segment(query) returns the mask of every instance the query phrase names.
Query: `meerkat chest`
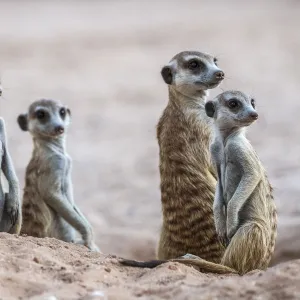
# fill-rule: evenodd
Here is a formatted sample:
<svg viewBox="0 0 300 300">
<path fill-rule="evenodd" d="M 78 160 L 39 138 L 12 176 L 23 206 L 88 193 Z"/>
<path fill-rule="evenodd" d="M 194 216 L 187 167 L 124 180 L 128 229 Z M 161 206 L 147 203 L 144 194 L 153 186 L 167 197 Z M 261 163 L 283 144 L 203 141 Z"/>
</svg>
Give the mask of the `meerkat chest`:
<svg viewBox="0 0 300 300">
<path fill-rule="evenodd" d="M 235 192 L 238 185 L 242 177 L 242 172 L 241 170 L 232 157 L 230 153 L 229 154 L 225 147 L 224 149 L 224 153 L 222 163 L 222 179 L 223 193 L 224 199 L 227 203 L 230 200 Z"/>
<path fill-rule="evenodd" d="M 64 155 L 61 159 L 62 159 L 64 163 L 63 164 L 63 173 L 64 175 L 62 179 L 62 186 L 64 191 L 67 192 L 67 189 L 71 174 L 71 160 L 69 156 L 68 155 Z"/>
</svg>

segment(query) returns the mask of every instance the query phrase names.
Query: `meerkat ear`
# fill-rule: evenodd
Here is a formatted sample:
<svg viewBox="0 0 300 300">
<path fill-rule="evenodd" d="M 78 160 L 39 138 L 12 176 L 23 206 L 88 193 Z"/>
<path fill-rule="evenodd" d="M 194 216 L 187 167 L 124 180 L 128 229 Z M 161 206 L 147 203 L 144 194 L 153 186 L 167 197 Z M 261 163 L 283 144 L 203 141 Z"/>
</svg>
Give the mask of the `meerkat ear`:
<svg viewBox="0 0 300 300">
<path fill-rule="evenodd" d="M 166 84 L 170 85 L 171 83 L 172 85 L 173 77 L 172 70 L 170 66 L 164 66 L 161 71 L 161 74 Z"/>
<path fill-rule="evenodd" d="M 213 102 L 214 101 L 208 101 L 208 103 L 207 101 L 205 105 L 205 109 L 207 116 L 208 116 L 212 118 L 214 116 L 215 110 L 215 106 Z"/>
<path fill-rule="evenodd" d="M 71 115 L 71 110 L 68 108 L 67 107 L 67 112 L 69 115 L 70 117 Z"/>
<path fill-rule="evenodd" d="M 21 130 L 26 131 L 28 131 L 28 125 L 27 114 L 22 114 L 18 116 L 17 121 L 21 129 Z"/>
</svg>

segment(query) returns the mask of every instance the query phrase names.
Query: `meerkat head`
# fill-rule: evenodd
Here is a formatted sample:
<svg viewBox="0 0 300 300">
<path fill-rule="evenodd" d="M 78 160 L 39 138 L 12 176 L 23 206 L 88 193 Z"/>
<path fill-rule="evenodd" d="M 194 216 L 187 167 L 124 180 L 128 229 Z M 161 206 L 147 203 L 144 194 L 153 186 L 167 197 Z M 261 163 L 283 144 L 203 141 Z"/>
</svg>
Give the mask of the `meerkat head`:
<svg viewBox="0 0 300 300">
<path fill-rule="evenodd" d="M 243 127 L 248 126 L 252 123 L 258 119 L 258 114 L 255 109 L 255 100 L 242 92 L 238 91 L 227 91 L 218 95 L 214 100 L 206 102 L 205 106 L 206 114 L 210 117 L 214 118 L 216 123 L 219 128 L 228 129 L 235 127 Z"/>
<path fill-rule="evenodd" d="M 203 90 L 211 89 L 217 87 L 221 82 L 225 76 L 224 72 L 217 66 L 217 59 L 210 55 L 199 52 L 191 51 L 185 51 L 178 54 L 166 65 L 161 69 L 161 74 L 165 82 L 169 85 L 174 86 L 178 90 L 185 93 L 194 93 Z"/>
<path fill-rule="evenodd" d="M 40 137 L 57 138 L 64 135 L 69 125 L 71 117 L 71 113 L 69 109 L 57 101 L 45 99 L 41 99 L 36 101 L 31 104 L 29 108 L 27 113 L 19 115 L 17 120 L 20 127 L 23 131 L 29 131 L 32 135 L 36 137 Z"/>
</svg>

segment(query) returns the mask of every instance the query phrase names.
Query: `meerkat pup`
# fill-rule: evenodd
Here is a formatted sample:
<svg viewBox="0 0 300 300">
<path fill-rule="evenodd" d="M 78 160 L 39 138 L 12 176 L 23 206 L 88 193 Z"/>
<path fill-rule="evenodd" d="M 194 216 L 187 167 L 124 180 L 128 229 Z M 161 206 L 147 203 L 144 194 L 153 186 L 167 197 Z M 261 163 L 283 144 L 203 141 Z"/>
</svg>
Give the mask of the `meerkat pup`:
<svg viewBox="0 0 300 300">
<path fill-rule="evenodd" d="M 174 56 L 169 63 L 162 68 L 161 73 L 164 82 L 168 85 L 169 95 L 169 101 L 157 125 L 157 137 L 159 146 L 160 164 L 159 162 L 160 175 L 161 201 L 162 205 L 163 221 L 157 254 L 158 258 L 163 260 L 177 258 L 187 253 L 197 255 L 214 262 L 220 262 L 225 249 L 218 239 L 213 218 L 213 202 L 217 175 L 211 164 L 209 149 L 212 120 L 206 116 L 204 107 L 208 91 L 218 86 L 224 78 L 224 73 L 217 65 L 217 60 L 213 55 L 192 51 L 184 51 Z"/>
<path fill-rule="evenodd" d="M 223 244 L 228 246 L 220 263 L 234 269 L 241 275 L 255 269 L 266 269 L 270 261 L 274 250 L 277 231 L 277 218 L 276 209 L 272 193 L 272 188 L 269 182 L 265 171 L 255 151 L 245 135 L 245 128 L 259 118 L 255 108 L 255 100 L 240 91 L 228 91 L 219 95 L 215 100 L 207 102 L 205 106 L 207 115 L 214 119 L 215 136 L 210 148 L 213 162 L 217 169 L 218 179 L 213 208 L 216 228 L 219 237 Z"/>
<path fill-rule="evenodd" d="M 220 264 L 213 263 L 197 257 L 193 259 L 179 259 L 171 260 L 192 265 L 204 272 L 227 273 L 237 273 L 242 275 L 257 268 L 263 270 L 267 268 L 274 250 L 277 231 L 277 217 L 275 205 L 272 194 L 272 188 L 269 182 L 265 171 L 257 155 L 252 146 L 245 136 L 245 128 L 255 121 L 258 117 L 255 107 L 255 100 L 239 91 L 228 91 L 219 95 L 212 101 L 208 101 L 205 105 L 205 109 L 208 116 L 214 119 L 214 140 L 210 147 L 213 162 L 217 170 L 218 179 L 213 207 L 215 224 L 220 241 L 227 247 Z M 152 264 L 148 263 L 148 267 L 154 267 L 166 261 L 152 261 Z M 132 262 L 125 262 L 124 264 L 135 266 Z M 187 255 L 186 258 L 193 258 L 193 255 Z"/>
<path fill-rule="evenodd" d="M 73 197 L 73 190 L 71 176 L 71 170 L 72 164 L 71 159 L 66 152 L 66 134 L 71 118 L 71 114 L 70 109 L 58 102 L 53 100 L 42 99 L 32 103 L 27 113 L 19 115 L 18 120 L 18 124 L 23 131 L 29 131 L 33 138 L 34 147 L 31 159 L 26 169 L 25 184 L 23 199 L 23 223 L 21 233 L 37 237 L 53 237 L 68 242 L 76 242 L 76 237 L 75 228 L 81 235 L 83 240 L 77 242 L 83 244 L 91 250 L 96 251 L 100 251 L 93 241 L 93 232 L 91 226 L 78 207 L 74 202 Z"/>
</svg>

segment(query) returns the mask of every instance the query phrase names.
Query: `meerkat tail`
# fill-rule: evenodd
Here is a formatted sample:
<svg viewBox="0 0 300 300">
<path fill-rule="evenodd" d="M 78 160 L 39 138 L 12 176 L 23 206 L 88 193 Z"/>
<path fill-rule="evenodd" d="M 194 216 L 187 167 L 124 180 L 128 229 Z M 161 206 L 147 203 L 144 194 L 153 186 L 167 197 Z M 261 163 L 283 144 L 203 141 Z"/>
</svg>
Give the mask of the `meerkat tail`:
<svg viewBox="0 0 300 300">
<path fill-rule="evenodd" d="M 146 268 L 154 268 L 158 266 L 167 262 L 169 261 L 167 260 L 153 260 L 141 262 L 133 260 L 123 259 L 122 259 L 119 261 L 121 265 L 133 267 Z"/>
<path fill-rule="evenodd" d="M 144 268 L 154 268 L 165 263 L 170 262 L 177 262 L 186 265 L 190 265 L 192 266 L 201 272 L 206 273 L 226 274 L 231 273 L 235 274 L 239 273 L 235 270 L 229 267 L 222 265 L 210 262 L 203 259 L 182 259 L 160 260 L 153 260 L 142 262 L 131 260 L 123 259 L 119 261 L 122 265 L 126 266 Z"/>
<path fill-rule="evenodd" d="M 197 269 L 198 270 L 203 273 L 207 273 L 226 274 L 238 274 L 238 272 L 234 269 L 224 265 L 215 263 L 199 258 L 197 259 L 175 259 L 169 260 L 173 262 L 178 262 L 186 265 L 190 265 Z"/>
<path fill-rule="evenodd" d="M 266 224 L 261 224 L 257 222 L 248 222 L 238 229 L 227 248 L 221 261 L 221 264 L 237 270 L 240 275 L 242 275 L 250 271 L 257 269 L 266 269 L 269 263 L 267 256 L 270 247 L 271 241 L 270 231 L 266 228 Z"/>
<path fill-rule="evenodd" d="M 270 262 L 271 259 L 275 249 L 275 245 L 277 236 L 277 211 L 275 206 L 274 204 L 273 210 L 271 213 L 270 222 L 272 227 L 271 228 L 271 239 L 270 244 L 268 248 L 268 252 L 266 256 L 266 261 Z M 273 199 L 272 197 L 272 201 L 274 201 Z"/>
</svg>

